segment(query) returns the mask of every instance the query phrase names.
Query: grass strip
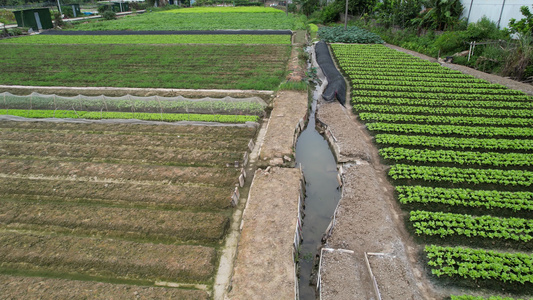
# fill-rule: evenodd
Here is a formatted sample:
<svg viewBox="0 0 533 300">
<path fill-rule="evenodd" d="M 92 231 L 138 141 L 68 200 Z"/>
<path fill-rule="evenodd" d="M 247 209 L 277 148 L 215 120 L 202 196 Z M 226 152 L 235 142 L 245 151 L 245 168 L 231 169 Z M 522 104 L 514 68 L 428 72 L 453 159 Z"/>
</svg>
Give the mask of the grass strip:
<svg viewBox="0 0 533 300">
<path fill-rule="evenodd" d="M 175 9 L 163 11 L 160 13 L 176 13 L 180 14 L 191 13 L 197 14 L 198 13 L 256 13 L 271 13 L 275 14 L 284 13 L 283 11 L 270 7 L 252 7 L 238 6 L 232 7 L 234 6 L 220 7 L 209 7 L 195 7 L 180 9 Z"/>
<path fill-rule="evenodd" d="M 89 36 L 61 35 L 35 35 L 16 38 L 0 40 L 0 43 L 21 44 L 282 44 L 291 45 L 291 40 L 290 35 L 111 35 L 93 35 Z"/>
</svg>

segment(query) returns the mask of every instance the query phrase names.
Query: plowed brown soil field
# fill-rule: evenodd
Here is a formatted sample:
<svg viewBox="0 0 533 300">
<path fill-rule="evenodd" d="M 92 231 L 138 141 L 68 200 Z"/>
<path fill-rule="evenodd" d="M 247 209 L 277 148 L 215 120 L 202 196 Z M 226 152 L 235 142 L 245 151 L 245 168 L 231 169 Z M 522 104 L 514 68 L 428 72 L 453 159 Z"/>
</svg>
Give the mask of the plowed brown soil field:
<svg viewBox="0 0 533 300">
<path fill-rule="evenodd" d="M 183 298 L 204 298 L 209 295 L 218 258 L 217 253 L 229 224 L 231 213 L 230 197 L 240 174 L 240 168 L 234 168 L 235 161 L 242 163 L 244 153 L 248 150 L 248 142 L 255 137 L 256 127 L 149 125 L 125 124 L 91 124 L 0 121 L 0 273 L 10 275 L 4 279 L 13 282 L 18 278 L 32 285 L 31 276 L 44 276 L 39 283 L 51 298 L 63 295 L 60 287 L 68 284 L 70 289 L 85 292 L 92 287 L 79 279 L 102 282 L 107 288 L 93 287 L 110 293 L 109 298 L 122 297 L 117 291 L 146 292 L 149 298 L 174 297 Z M 40 295 L 36 290 L 22 288 L 16 284 L 1 284 L 0 293 L 22 298 Z M 155 283 L 160 281 L 171 282 L 175 288 L 154 288 Z M 145 285 L 136 289 L 119 286 L 116 282 Z M 199 289 L 197 294 L 189 289 Z"/>
</svg>

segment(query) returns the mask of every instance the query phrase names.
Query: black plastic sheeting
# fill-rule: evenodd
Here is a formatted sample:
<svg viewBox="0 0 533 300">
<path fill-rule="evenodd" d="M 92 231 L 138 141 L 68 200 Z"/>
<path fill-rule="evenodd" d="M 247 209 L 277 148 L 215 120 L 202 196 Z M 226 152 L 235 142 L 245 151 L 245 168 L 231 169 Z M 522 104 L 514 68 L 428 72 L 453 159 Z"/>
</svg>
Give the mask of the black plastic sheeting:
<svg viewBox="0 0 533 300">
<path fill-rule="evenodd" d="M 324 90 L 322 96 L 326 101 L 334 101 L 336 98 L 344 107 L 346 100 L 346 83 L 342 75 L 335 66 L 326 43 L 320 40 L 315 46 L 316 60 L 327 79 L 328 83 L 327 87 Z"/>
<path fill-rule="evenodd" d="M 40 33 L 43 35 L 232 35 L 236 34 L 251 35 L 292 35 L 292 30 L 214 30 L 210 31 L 206 30 L 171 31 L 130 31 L 126 30 L 106 31 L 73 31 L 51 30 Z"/>
</svg>

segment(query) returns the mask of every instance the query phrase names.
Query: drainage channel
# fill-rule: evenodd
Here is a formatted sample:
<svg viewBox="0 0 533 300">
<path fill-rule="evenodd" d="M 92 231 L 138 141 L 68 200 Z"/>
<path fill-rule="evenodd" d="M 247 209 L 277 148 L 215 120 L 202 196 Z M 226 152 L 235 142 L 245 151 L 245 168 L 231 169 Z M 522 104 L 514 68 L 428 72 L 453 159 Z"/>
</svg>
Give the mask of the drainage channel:
<svg viewBox="0 0 533 300">
<path fill-rule="evenodd" d="M 308 125 L 297 139 L 295 160 L 301 166 L 306 182 L 305 217 L 303 221 L 302 230 L 303 241 L 300 248 L 300 256 L 299 263 L 300 267 L 299 290 L 300 299 L 305 300 L 316 299 L 313 269 L 315 256 L 318 255 L 322 236 L 326 230 L 337 205 L 341 197 L 341 192 L 337 179 L 337 165 L 328 143 L 316 129 L 315 115 L 319 90 L 314 90 Z"/>
</svg>

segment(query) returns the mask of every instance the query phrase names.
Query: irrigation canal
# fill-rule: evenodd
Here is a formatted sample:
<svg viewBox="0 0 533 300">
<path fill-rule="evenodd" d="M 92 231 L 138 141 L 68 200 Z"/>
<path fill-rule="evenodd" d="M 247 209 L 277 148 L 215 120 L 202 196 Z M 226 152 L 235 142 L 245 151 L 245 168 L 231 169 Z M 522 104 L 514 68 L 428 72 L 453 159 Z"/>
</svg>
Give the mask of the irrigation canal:
<svg viewBox="0 0 533 300">
<path fill-rule="evenodd" d="M 336 207 L 341 197 L 341 191 L 337 179 L 337 165 L 328 143 L 316 129 L 315 116 L 317 101 L 320 93 L 315 89 L 307 127 L 298 138 L 296 146 L 296 162 L 301 165 L 306 181 L 305 215 L 302 228 L 303 241 L 300 250 L 300 275 L 299 286 L 300 300 L 315 300 L 315 285 L 311 283 L 314 257 L 318 254 L 318 250 L 321 245 L 321 239 L 329 224 Z"/>
</svg>

